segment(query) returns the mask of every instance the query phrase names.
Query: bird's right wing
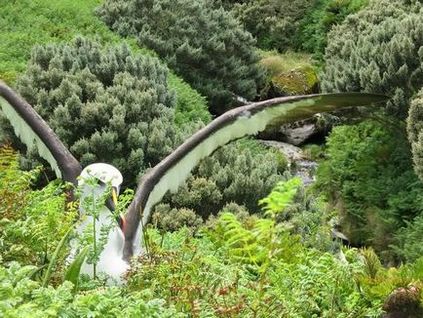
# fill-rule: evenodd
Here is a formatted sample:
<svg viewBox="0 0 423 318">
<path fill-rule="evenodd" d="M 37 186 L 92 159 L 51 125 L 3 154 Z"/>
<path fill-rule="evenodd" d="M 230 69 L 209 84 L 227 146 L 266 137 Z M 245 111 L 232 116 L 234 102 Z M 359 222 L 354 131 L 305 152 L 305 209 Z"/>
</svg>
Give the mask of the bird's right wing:
<svg viewBox="0 0 423 318">
<path fill-rule="evenodd" d="M 262 131 L 269 126 L 292 122 L 302 119 L 308 118 L 317 113 L 331 111 L 346 107 L 366 105 L 379 102 L 386 101 L 387 97 L 382 95 L 359 93 L 341 93 L 337 94 L 321 94 L 301 96 L 281 97 L 236 108 L 229 111 L 214 120 L 205 127 L 198 131 L 152 169 L 143 176 L 139 184 L 133 201 L 129 207 L 125 219 L 124 231 L 125 235 L 125 246 L 124 257 L 128 259 L 140 251 L 140 237 L 142 233 L 142 225 L 147 224 L 153 206 L 160 201 L 167 191 L 175 192 L 186 179 L 193 168 L 198 164 L 200 160 L 212 154 L 215 150 L 231 141 L 250 135 L 254 135 Z"/>
<path fill-rule="evenodd" d="M 79 163 L 68 150 L 53 131 L 47 124 L 35 111 L 29 104 L 4 83 L 0 80 L 0 108 L 11 124 L 17 137 L 29 148 L 35 146 L 39 155 L 49 163 L 55 172 L 57 177 L 76 185 L 76 178 L 81 174 L 81 167 Z"/>
</svg>

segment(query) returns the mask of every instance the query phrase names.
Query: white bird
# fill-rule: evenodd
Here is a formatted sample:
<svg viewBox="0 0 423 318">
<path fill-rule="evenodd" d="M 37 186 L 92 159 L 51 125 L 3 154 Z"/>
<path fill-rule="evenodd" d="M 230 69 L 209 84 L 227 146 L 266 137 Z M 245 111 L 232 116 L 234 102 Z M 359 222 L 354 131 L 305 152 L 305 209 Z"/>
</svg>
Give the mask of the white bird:
<svg viewBox="0 0 423 318">
<path fill-rule="evenodd" d="M 210 155 L 218 148 L 234 140 L 263 131 L 266 127 L 308 118 L 317 113 L 331 111 L 353 106 L 360 106 L 387 101 L 387 97 L 382 95 L 363 93 L 338 93 L 336 94 L 319 94 L 276 98 L 269 100 L 250 104 L 230 110 L 214 120 L 205 127 L 197 132 L 142 177 L 136 190 L 134 198 L 120 224 L 117 223 L 113 230 L 109 235 L 105 251 L 101 254 L 98 269 L 109 273 L 112 277 L 119 278 L 131 257 L 141 253 L 142 228 L 149 220 L 152 207 L 160 201 L 168 190 L 174 193 L 201 159 Z M 33 108 L 7 86 L 0 81 L 0 107 L 11 123 L 17 136 L 29 147 L 35 146 L 40 154 L 52 167 L 56 173 L 57 177 L 76 185 L 77 176 L 81 174 L 81 168 L 78 162 L 40 116 L 35 112 Z M 84 171 L 92 170 L 93 175 L 103 175 L 105 166 L 89 166 Z M 100 214 L 105 216 L 111 213 L 106 209 Z M 96 194 L 101 195 L 101 185 Z M 122 231 L 124 236 L 122 240 Z"/>
<path fill-rule="evenodd" d="M 129 264 L 122 259 L 124 244 L 123 223 L 122 216 L 114 214 L 117 204 L 117 198 L 123 179 L 122 175 L 119 170 L 111 165 L 103 163 L 96 163 L 88 166 L 83 170 L 77 184 L 81 190 L 80 203 L 81 217 L 82 221 L 78 226 L 76 230 L 79 237 L 83 236 L 85 231 L 93 231 L 94 221 L 95 218 L 95 229 L 96 237 L 99 238 L 104 229 L 108 229 L 108 233 L 106 242 L 99 256 L 99 260 L 96 264 L 96 270 L 100 273 L 104 273 L 111 277 L 117 279 L 129 269 Z M 94 268 L 93 264 L 88 264 L 86 260 L 81 267 L 81 273 L 87 274 L 92 278 L 94 275 Z M 87 215 L 86 209 L 91 208 L 85 205 L 95 204 L 99 216 Z M 111 185 L 111 197 L 106 199 L 105 205 L 99 199 L 104 198 L 108 191 L 108 185 Z"/>
</svg>

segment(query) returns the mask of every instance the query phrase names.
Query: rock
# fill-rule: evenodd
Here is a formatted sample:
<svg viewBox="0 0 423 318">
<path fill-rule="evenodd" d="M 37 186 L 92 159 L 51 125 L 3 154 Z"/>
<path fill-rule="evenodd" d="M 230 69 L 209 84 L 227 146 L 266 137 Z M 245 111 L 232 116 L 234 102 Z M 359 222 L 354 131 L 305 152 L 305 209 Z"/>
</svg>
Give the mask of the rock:
<svg viewBox="0 0 423 318">
<path fill-rule="evenodd" d="M 394 290 L 388 297 L 383 306 L 383 310 L 387 312 L 382 318 L 414 318 L 423 317 L 423 309 L 420 302 L 421 290 L 417 287 L 413 285 L 410 285 L 406 287 L 401 287 Z"/>
<path fill-rule="evenodd" d="M 302 149 L 298 147 L 284 142 L 269 140 L 260 140 L 260 142 L 269 147 L 272 147 L 277 149 L 282 152 L 285 156 L 291 163 L 296 161 L 305 159 Z"/>
<path fill-rule="evenodd" d="M 262 58 L 260 62 L 268 72 L 268 83 L 261 95 L 268 98 L 279 96 L 296 95 L 310 94 L 311 93 L 317 92 L 319 84 L 317 73 L 313 64 L 311 56 L 305 54 L 291 53 L 279 54 L 275 52 L 262 52 Z"/>
<path fill-rule="evenodd" d="M 320 132 L 319 131 L 316 125 L 312 123 L 309 123 L 298 127 L 286 126 L 282 126 L 280 129 L 281 134 L 285 137 L 285 141 L 293 145 L 297 146 L 302 144 L 310 138 L 316 134 Z"/>
<path fill-rule="evenodd" d="M 288 159 L 291 170 L 292 175 L 300 178 L 305 186 L 312 184 L 315 180 L 315 172 L 317 167 L 317 163 L 313 161 L 307 160 L 304 154 L 302 149 L 298 147 L 284 142 L 264 140 L 259 141 L 267 146 L 275 148 L 279 150 Z"/>
<path fill-rule="evenodd" d="M 310 94 L 317 91 L 318 86 L 318 78 L 316 73 L 313 67 L 309 65 L 305 65 L 285 72 L 280 73 L 271 77 L 271 82 L 274 89 L 274 93 L 280 96 L 289 95 L 299 95 Z"/>
<path fill-rule="evenodd" d="M 301 145 L 313 138 L 323 139 L 324 135 L 326 134 L 328 129 L 322 122 L 325 123 L 321 119 L 322 116 L 318 114 L 311 118 L 293 123 L 288 124 L 277 127 L 269 127 L 263 132 L 259 134 L 259 139 L 275 140 L 291 144 L 297 146 Z"/>
</svg>

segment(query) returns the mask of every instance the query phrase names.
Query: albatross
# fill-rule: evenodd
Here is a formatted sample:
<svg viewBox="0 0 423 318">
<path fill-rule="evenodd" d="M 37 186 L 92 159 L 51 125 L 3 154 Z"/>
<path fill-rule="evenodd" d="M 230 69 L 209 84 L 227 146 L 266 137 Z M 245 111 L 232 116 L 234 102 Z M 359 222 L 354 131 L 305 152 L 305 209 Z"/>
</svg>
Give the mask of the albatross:
<svg viewBox="0 0 423 318">
<path fill-rule="evenodd" d="M 125 214 L 118 220 L 108 236 L 108 240 L 97 265 L 98 270 L 118 279 L 128 267 L 131 256 L 142 254 L 142 230 L 149 221 L 152 209 L 168 191 L 175 192 L 187 178 L 194 167 L 203 159 L 225 144 L 249 135 L 255 135 L 269 127 L 308 118 L 317 113 L 328 112 L 354 106 L 364 106 L 386 101 L 388 99 L 385 95 L 366 93 L 335 93 L 282 97 L 253 103 L 230 110 L 213 120 L 206 126 L 195 133 L 158 164 L 147 172 L 139 181 L 134 197 Z M 35 147 L 39 155 L 47 161 L 54 171 L 57 177 L 77 185 L 78 175 L 82 181 L 87 177 L 94 177 L 101 181 L 96 195 L 101 195 L 104 183 L 112 182 L 112 186 L 118 189 L 121 176 L 117 169 L 107 164 L 99 163 L 87 166 L 83 171 L 80 164 L 60 140 L 54 132 L 26 101 L 4 83 L 0 81 L 0 108 L 13 127 L 15 133 L 27 147 Z M 104 222 L 111 216 L 110 207 L 101 210 L 99 221 Z M 77 230 L 82 231 L 88 224 L 83 222 Z"/>
</svg>

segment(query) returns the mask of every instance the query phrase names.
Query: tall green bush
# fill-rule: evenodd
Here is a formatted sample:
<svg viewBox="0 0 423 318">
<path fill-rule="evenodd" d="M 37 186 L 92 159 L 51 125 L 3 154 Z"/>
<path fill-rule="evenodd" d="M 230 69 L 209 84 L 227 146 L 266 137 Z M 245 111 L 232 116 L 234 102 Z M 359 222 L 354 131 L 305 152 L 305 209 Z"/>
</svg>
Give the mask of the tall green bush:
<svg viewBox="0 0 423 318">
<path fill-rule="evenodd" d="M 289 49 L 294 49 L 298 44 L 298 31 L 301 21 L 306 13 L 314 4 L 315 0 L 294 0 L 290 1 L 286 0 L 250 0 L 234 5 L 232 10 L 245 27 L 253 36 L 257 38 L 257 45 L 261 48 L 269 50 L 275 49 L 281 52 L 283 52 Z"/>
<path fill-rule="evenodd" d="M 415 170 L 420 179 L 423 180 L 423 141 L 422 137 L 423 129 L 423 88 L 412 101 L 410 107 L 409 116 L 407 120 L 407 126 L 408 136 L 411 143 L 412 152 Z"/>
<path fill-rule="evenodd" d="M 250 212 L 259 212 L 257 201 L 266 195 L 281 178 L 286 169 L 286 162 L 282 156 L 275 152 L 265 150 L 255 142 L 247 140 L 230 144 L 220 149 L 212 156 L 205 158 L 194 171 L 193 175 L 179 190 L 176 194 L 168 196 L 167 200 L 173 206 L 179 208 L 186 208 L 194 210 L 205 219 L 221 210 L 227 203 L 235 202 L 246 207 Z"/>
<path fill-rule="evenodd" d="M 326 66 L 322 75 L 322 89 L 327 92 L 342 91 L 364 91 L 376 93 L 382 93 L 392 96 L 386 108 L 388 114 L 393 115 L 398 119 L 406 119 L 411 98 L 423 85 L 423 9 L 421 3 L 417 1 L 393 0 L 395 1 L 380 0 L 371 2 L 368 7 L 356 14 L 350 16 L 341 25 L 334 27 L 328 36 L 328 44 L 325 55 Z"/>
<path fill-rule="evenodd" d="M 335 128 L 328 139 L 326 152 L 327 158 L 318 168 L 317 186 L 324 190 L 330 200 L 340 211 L 340 223 L 343 231 L 354 245 L 372 245 L 377 252 L 382 256 L 384 261 L 395 260 L 398 256 L 389 246 L 395 243 L 394 233 L 423 212 L 421 201 L 423 186 L 411 168 L 411 159 L 408 153 L 403 151 L 403 143 L 407 144 L 406 137 L 390 130 L 382 124 L 374 122 L 365 122 L 354 126 L 340 126 Z"/>
<path fill-rule="evenodd" d="M 255 42 L 249 33 L 244 31 L 236 19 L 222 8 L 216 8 L 211 1 L 203 0 L 163 0 L 157 1 L 139 0 L 129 1 L 107 1 L 98 9 L 98 13 L 110 28 L 125 36 L 130 35 L 137 35 L 141 46 L 145 46 L 153 50 L 161 57 L 166 60 L 169 66 L 179 74 L 209 100 L 212 111 L 216 113 L 221 113 L 233 104 L 236 96 L 252 99 L 257 95 L 258 88 L 263 78 L 263 72 L 257 63 L 259 58 L 254 49 Z"/>
<path fill-rule="evenodd" d="M 349 15 L 358 11 L 368 4 L 369 0 L 317 0 L 311 9 L 307 11 L 306 16 L 302 19 L 300 27 L 298 49 L 313 53 L 315 58 L 322 61 L 327 42 L 327 35 L 333 26 L 341 23 Z"/>
<path fill-rule="evenodd" d="M 21 94 L 49 124 L 76 157 L 85 165 L 95 162 L 107 162 L 119 168 L 127 182 L 133 184 L 136 180 L 137 175 L 147 167 L 155 165 L 179 143 L 181 139 L 174 124 L 175 93 L 168 88 L 167 81 L 168 70 L 155 58 L 133 55 L 126 45 L 104 48 L 95 42 L 82 38 L 77 38 L 72 44 L 38 46 L 33 51 L 28 69 L 18 82 L 18 89 Z"/>
</svg>

